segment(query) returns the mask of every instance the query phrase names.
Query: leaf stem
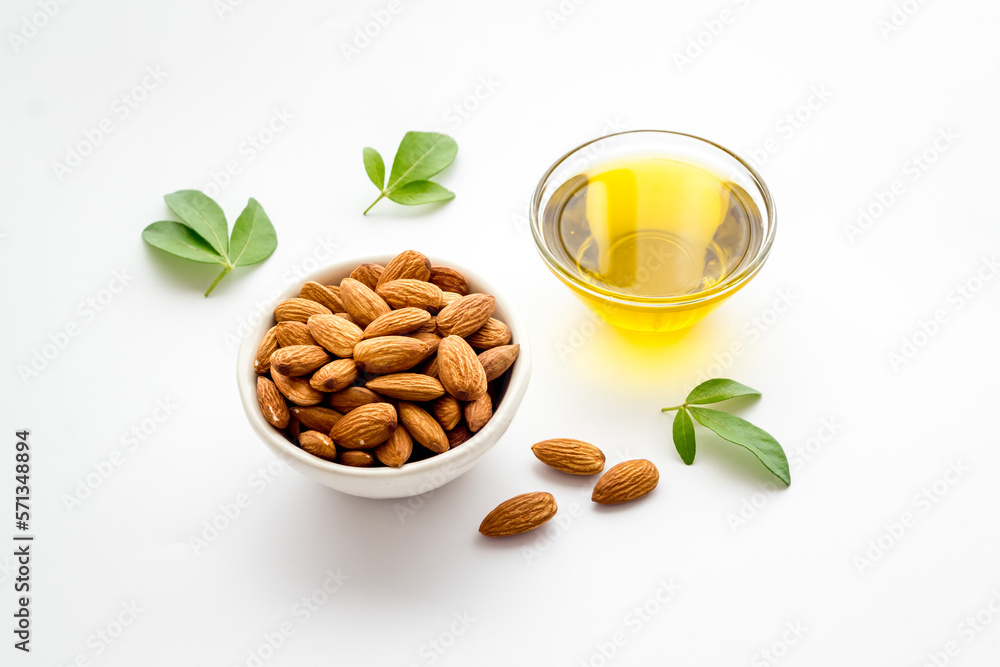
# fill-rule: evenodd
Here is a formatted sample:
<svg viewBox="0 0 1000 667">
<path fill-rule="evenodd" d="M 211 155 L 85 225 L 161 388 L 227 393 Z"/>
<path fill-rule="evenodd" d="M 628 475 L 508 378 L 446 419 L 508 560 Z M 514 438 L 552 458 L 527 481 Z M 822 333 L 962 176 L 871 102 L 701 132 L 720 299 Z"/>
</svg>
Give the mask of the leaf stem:
<svg viewBox="0 0 1000 667">
<path fill-rule="evenodd" d="M 671 407 L 663 408 L 662 407 L 661 412 L 665 412 L 670 411 L 679 410 L 687 407 L 687 403 L 685 403 L 680 405 Z"/>
<path fill-rule="evenodd" d="M 371 209 L 377 203 L 386 196 L 386 191 L 382 191 L 379 196 L 363 213 L 363 215 L 366 215 Z"/>
<path fill-rule="evenodd" d="M 224 277 L 229 274 L 234 267 L 228 264 L 224 266 L 222 271 L 205 293 L 204 296 L 207 297 Z"/>
</svg>

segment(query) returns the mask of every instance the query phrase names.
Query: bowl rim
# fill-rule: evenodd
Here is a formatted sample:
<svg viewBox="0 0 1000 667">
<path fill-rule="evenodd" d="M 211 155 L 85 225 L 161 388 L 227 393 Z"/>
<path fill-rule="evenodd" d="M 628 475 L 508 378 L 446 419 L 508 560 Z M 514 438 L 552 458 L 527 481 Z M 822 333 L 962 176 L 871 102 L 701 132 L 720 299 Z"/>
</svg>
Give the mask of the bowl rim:
<svg viewBox="0 0 1000 667">
<path fill-rule="evenodd" d="M 755 276 L 769 256 L 777 228 L 777 211 L 768 187 L 756 169 L 736 153 L 718 144 L 697 135 L 674 131 L 650 129 L 639 129 L 608 134 L 583 143 L 567 152 L 555 161 L 545 172 L 538 183 L 529 204 L 529 222 L 536 248 L 546 263 L 556 275 L 574 287 L 598 299 L 632 307 L 687 306 L 695 305 L 721 298 L 738 290 Z M 578 152 L 596 143 L 631 134 L 651 134 L 681 137 L 705 144 L 724 153 L 736 161 L 746 172 L 757 188 L 764 201 L 768 229 L 762 244 L 751 261 L 744 269 L 711 288 L 690 295 L 653 297 L 645 296 L 640 297 L 622 294 L 584 282 L 566 268 L 550 251 L 544 241 L 541 230 L 540 209 L 544 191 L 550 178 L 563 163 Z"/>
<path fill-rule="evenodd" d="M 460 468 L 469 465 L 497 442 L 518 409 L 530 377 L 531 351 L 526 325 L 506 294 L 476 272 L 460 263 L 449 260 L 439 261 L 428 255 L 432 265 L 452 267 L 462 273 L 470 284 L 493 295 L 506 323 L 512 331 L 512 343 L 520 345 L 518 356 L 510 370 L 511 375 L 505 393 L 505 400 L 501 400 L 490 421 L 459 447 L 400 467 L 353 467 L 325 460 L 310 454 L 292 443 L 266 421 L 258 405 L 256 387 L 257 375 L 251 364 L 264 334 L 275 324 L 273 316 L 264 317 L 244 333 L 237 356 L 237 381 L 241 403 L 252 428 L 268 447 L 283 460 L 290 460 L 328 475 L 375 482 L 406 478 L 443 469 Z M 354 268 L 366 262 L 385 264 L 398 254 L 385 254 L 346 258 L 331 262 L 291 281 L 274 297 L 273 306 L 288 298 L 297 297 L 302 284 L 309 281 L 331 284 L 322 280 L 347 277 Z"/>
</svg>

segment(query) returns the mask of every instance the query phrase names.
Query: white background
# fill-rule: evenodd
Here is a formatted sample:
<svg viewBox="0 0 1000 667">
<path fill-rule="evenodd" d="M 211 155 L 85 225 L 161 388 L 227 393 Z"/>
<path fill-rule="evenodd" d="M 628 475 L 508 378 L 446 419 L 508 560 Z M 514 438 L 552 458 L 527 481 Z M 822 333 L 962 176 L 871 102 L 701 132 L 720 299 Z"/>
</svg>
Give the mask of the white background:
<svg viewBox="0 0 1000 667">
<path fill-rule="evenodd" d="M 1000 561 L 996 357 L 999 282 L 989 262 L 998 258 L 998 5 L 983 1 L 907 3 L 891 32 L 892 1 L 802 2 L 407 2 L 317 2 L 171 3 L 72 2 L 46 20 L 35 0 L 15 0 L 3 9 L 0 256 L 3 323 L 0 594 L 4 665 L 254 665 L 372 665 L 869 665 L 994 665 L 1000 655 Z M 463 478 L 411 504 L 346 497 L 276 465 L 245 423 L 235 388 L 235 337 L 262 297 L 314 263 L 411 248 L 475 265 L 515 296 L 530 329 L 535 362 L 528 397 L 503 441 Z M 599 324 L 541 265 L 526 225 L 526 202 L 543 170 L 564 151 L 610 130 L 669 128 L 705 136 L 755 160 L 778 202 L 778 235 L 770 261 L 751 285 L 687 335 L 651 342 Z M 179 188 L 207 188 L 232 160 L 240 170 L 216 197 L 232 221 L 250 196 L 259 199 L 277 228 L 280 246 L 264 265 L 234 272 L 205 300 L 215 270 L 171 259 L 143 244 L 141 229 L 170 215 L 160 197 Z M 763 390 L 763 399 L 733 407 L 777 436 L 792 459 L 793 486 L 781 491 L 751 455 L 700 431 L 697 462 L 685 468 L 674 451 L 662 406 L 676 404 L 703 372 L 728 376 Z M 359 214 L 377 194 L 362 170 L 361 148 L 371 144 L 390 160 L 401 135 L 411 129 L 447 131 L 460 145 L 458 161 L 439 179 L 459 196 L 445 206 L 407 209 L 383 200 L 366 218 Z M 662 471 L 659 489 L 639 503 L 605 511 L 589 502 L 591 479 L 570 479 L 543 468 L 529 452 L 532 442 L 558 436 L 591 440 L 613 459 L 647 457 Z M 29 657 L 11 648 L 14 430 L 32 430 L 33 651 Z M 478 523 L 501 499 L 545 489 L 559 500 L 561 526 L 500 542 L 478 536 Z M 58 167 L 106 117 L 113 128 L 68 174 Z M 250 161 L 247 140 L 267 128 L 277 110 L 292 117 Z M 215 537 L 205 527 L 242 496 L 250 503 Z M 355 52 L 344 53 L 374 14 L 391 20 Z M 117 630 L 123 604 L 142 610 L 109 645 L 97 633 Z M 111 475 L 89 490 L 86 479 L 117 453 Z M 265 644 L 284 624 L 294 632 L 275 653 Z M 60 349 L 47 346 L 73 323 L 79 332 Z M 335 594 L 320 593 L 330 571 L 345 579 Z M 861 207 L 881 214 L 852 236 Z M 898 195 L 881 210 L 878 196 L 898 180 Z M 313 595 L 326 600 L 306 617 L 300 601 Z M 126 277 L 125 289 L 107 290 L 117 271 Z M 176 407 L 158 424 L 158 400 Z M 120 97 L 143 98 L 124 114 Z M 911 160 L 927 152 L 926 170 Z"/>
</svg>

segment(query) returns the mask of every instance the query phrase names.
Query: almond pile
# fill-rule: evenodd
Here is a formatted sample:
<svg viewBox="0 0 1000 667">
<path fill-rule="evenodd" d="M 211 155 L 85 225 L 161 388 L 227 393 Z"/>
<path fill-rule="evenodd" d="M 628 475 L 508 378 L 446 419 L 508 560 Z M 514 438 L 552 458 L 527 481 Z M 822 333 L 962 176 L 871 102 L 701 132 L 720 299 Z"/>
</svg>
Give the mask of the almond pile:
<svg viewBox="0 0 1000 667">
<path fill-rule="evenodd" d="M 453 268 L 432 265 L 425 255 L 408 249 L 384 265 L 364 263 L 336 286 L 307 281 L 297 297 L 280 302 L 274 309 L 275 324 L 260 343 L 254 360 L 259 405 L 266 420 L 294 443 L 315 456 L 349 466 L 399 466 L 438 454 L 465 443 L 489 421 L 505 386 L 507 373 L 520 352 L 507 325 L 494 317 L 495 297 L 469 291 L 465 277 Z"/>
<path fill-rule="evenodd" d="M 480 533 L 488 537 L 501 537 L 519 534 L 539 527 L 555 516 L 557 509 L 555 498 L 546 491 L 521 494 L 501 503 L 485 517 L 480 526 Z M 633 501 L 650 493 L 658 485 L 659 473 L 654 464 L 644 458 L 622 462 L 612 467 L 599 478 L 592 493 L 593 502 L 604 505 L 618 504 Z M 559 438 L 539 442 L 532 446 L 532 451 L 540 461 L 557 470 L 574 475 L 592 475 L 602 472 L 606 459 L 600 448 L 580 440 Z"/>
</svg>

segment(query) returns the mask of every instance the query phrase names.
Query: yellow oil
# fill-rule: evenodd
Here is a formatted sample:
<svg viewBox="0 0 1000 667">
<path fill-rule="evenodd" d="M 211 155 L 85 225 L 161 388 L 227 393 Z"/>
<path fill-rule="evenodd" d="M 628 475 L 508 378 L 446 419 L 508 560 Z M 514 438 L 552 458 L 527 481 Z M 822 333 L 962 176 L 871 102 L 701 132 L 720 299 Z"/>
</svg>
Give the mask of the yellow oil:
<svg viewBox="0 0 1000 667">
<path fill-rule="evenodd" d="M 750 263 L 762 242 L 763 232 L 761 215 L 753 201 L 741 187 L 701 166 L 662 157 L 647 157 L 604 164 L 568 180 L 552 195 L 542 217 L 542 231 L 546 246 L 575 279 L 607 297 L 595 297 L 564 279 L 598 314 L 617 326 L 640 331 L 667 331 L 691 325 L 719 304 L 710 298 L 694 307 L 665 306 L 661 301 L 668 297 L 693 297 L 718 285 Z"/>
</svg>

